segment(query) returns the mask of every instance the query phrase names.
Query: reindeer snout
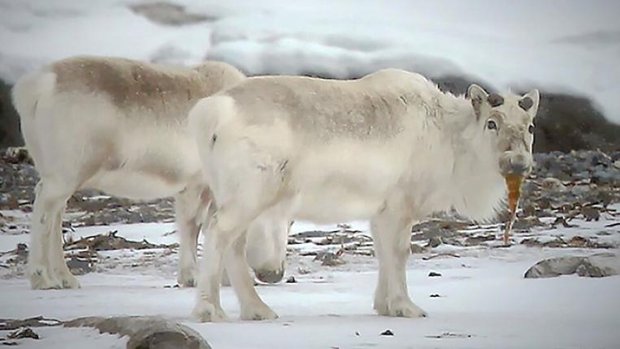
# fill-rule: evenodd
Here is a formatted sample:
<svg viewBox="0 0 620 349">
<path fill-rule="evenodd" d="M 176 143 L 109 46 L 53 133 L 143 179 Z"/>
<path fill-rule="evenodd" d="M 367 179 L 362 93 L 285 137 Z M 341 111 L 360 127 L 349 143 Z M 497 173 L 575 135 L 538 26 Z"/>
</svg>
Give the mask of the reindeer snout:
<svg viewBox="0 0 620 349">
<path fill-rule="evenodd" d="M 506 152 L 500 160 L 500 169 L 503 176 L 510 175 L 516 175 L 525 176 L 531 171 L 532 165 L 531 155 L 527 154 L 527 155 L 518 153 L 510 152 Z"/>
<path fill-rule="evenodd" d="M 282 279 L 284 275 L 284 268 L 280 268 L 282 269 L 274 270 L 260 270 L 255 272 L 257 279 L 263 282 L 270 283 L 276 283 L 282 280 Z"/>
<path fill-rule="evenodd" d="M 276 283 L 280 282 L 283 278 L 285 271 L 285 263 L 283 262 L 277 267 L 265 267 L 254 269 L 254 272 L 257 279 L 263 282 L 270 283 Z"/>
</svg>

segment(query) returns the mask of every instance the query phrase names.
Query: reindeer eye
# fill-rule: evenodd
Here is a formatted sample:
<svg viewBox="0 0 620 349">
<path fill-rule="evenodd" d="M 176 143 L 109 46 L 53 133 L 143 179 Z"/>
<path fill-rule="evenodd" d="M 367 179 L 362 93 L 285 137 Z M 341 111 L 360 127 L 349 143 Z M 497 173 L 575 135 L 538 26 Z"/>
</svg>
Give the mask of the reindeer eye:
<svg viewBox="0 0 620 349">
<path fill-rule="evenodd" d="M 493 120 L 488 120 L 487 123 L 487 128 L 491 130 L 495 130 L 497 129 L 497 125 L 495 121 Z"/>
<path fill-rule="evenodd" d="M 528 132 L 531 134 L 533 134 L 535 129 L 535 127 L 532 123 L 530 126 L 529 124 Z"/>
</svg>

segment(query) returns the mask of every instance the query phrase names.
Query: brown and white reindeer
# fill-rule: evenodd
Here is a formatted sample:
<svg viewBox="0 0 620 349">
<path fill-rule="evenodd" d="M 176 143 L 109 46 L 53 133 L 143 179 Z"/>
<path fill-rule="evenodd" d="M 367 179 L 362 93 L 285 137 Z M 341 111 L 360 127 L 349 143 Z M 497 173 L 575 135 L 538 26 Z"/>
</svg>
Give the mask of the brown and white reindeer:
<svg viewBox="0 0 620 349">
<path fill-rule="evenodd" d="M 225 318 L 219 296 L 222 269 L 225 264 L 241 305 L 241 317 L 245 319 L 270 319 L 277 316 L 259 297 L 245 268 L 244 233 L 252 220 L 268 211 L 275 212 L 276 216 L 322 223 L 370 219 L 380 269 L 373 307 L 381 315 L 411 317 L 425 316 L 425 312 L 414 304 L 409 297 L 406 280 L 406 262 L 410 249 L 411 225 L 432 213 L 453 208 L 463 215 L 476 219 L 490 218 L 496 212 L 506 192 L 504 178 L 508 174 L 525 175 L 532 167 L 533 120 L 538 108 L 539 94 L 536 89 L 522 96 L 510 93 L 489 95 L 478 85 L 470 85 L 467 98 L 444 93 L 419 74 L 388 68 L 358 80 L 340 81 L 300 77 L 250 77 L 232 88 L 202 100 L 190 111 L 189 125 L 197 140 L 205 176 L 217 203 L 217 210 L 209 224 L 204 268 L 198 281 L 199 295 L 194 312 L 203 321 L 217 321 Z"/>
<path fill-rule="evenodd" d="M 187 128 L 187 113 L 198 100 L 244 80 L 245 76 L 233 66 L 219 62 L 207 62 L 192 68 L 175 67 L 144 63 L 126 59 L 82 56 L 60 60 L 20 79 L 13 89 L 14 104 L 21 118 L 21 126 L 26 145 L 40 176 L 32 216 L 30 252 L 28 262 L 28 275 L 33 289 L 79 288 L 78 280 L 72 275 L 65 262 L 63 254 L 61 224 L 67 199 L 77 190 L 88 188 L 97 189 L 116 196 L 144 200 L 174 196 L 177 226 L 180 237 L 180 256 L 178 283 L 191 287 L 195 281 L 197 240 L 211 196 L 201 181 L 201 169 L 196 145 Z M 259 221 L 251 227 L 249 250 L 257 276 L 267 282 L 276 282 L 283 276 L 288 223 L 267 217 L 267 223 Z"/>
</svg>

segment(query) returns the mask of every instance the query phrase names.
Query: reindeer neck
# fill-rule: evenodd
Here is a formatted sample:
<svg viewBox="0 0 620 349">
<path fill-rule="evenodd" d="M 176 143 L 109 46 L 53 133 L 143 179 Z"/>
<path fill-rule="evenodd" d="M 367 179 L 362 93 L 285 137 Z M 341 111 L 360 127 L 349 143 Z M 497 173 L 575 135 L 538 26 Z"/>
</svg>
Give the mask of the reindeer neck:
<svg viewBox="0 0 620 349">
<path fill-rule="evenodd" d="M 470 102 L 461 97 L 446 95 L 444 114 L 439 125 L 446 136 L 446 146 L 450 147 L 451 161 L 448 165 L 451 169 L 450 182 L 447 187 L 451 187 L 452 207 L 465 216 L 475 219 L 487 219 L 493 216 L 504 192 L 503 179 L 499 174 L 497 162 L 487 139 L 483 138 L 479 131 L 480 123 L 475 122 L 476 116 Z"/>
</svg>

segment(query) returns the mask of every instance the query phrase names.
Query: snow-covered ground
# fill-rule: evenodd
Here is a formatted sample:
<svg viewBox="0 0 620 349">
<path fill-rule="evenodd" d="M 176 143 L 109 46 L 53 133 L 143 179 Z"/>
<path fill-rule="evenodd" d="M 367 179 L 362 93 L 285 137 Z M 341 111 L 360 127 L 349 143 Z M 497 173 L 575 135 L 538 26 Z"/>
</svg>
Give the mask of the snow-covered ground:
<svg viewBox="0 0 620 349">
<path fill-rule="evenodd" d="M 132 11 L 128 5 L 155 1 L 127 0 L 19 0 L 0 0 L 0 78 L 13 82 L 25 72 L 50 61 L 77 54 L 112 55 L 154 61 L 191 64 L 208 57 L 227 61 L 252 74 L 277 73 L 315 73 L 338 77 L 355 76 L 386 67 L 406 68 L 434 77 L 448 75 L 471 76 L 492 84 L 497 88 L 525 88 L 536 86 L 549 91 L 578 93 L 590 97 L 601 106 L 606 116 L 620 123 L 620 67 L 617 63 L 620 58 L 620 2 L 608 0 L 517 1 L 505 0 L 451 0 L 435 1 L 413 0 L 337 0 L 290 1 L 278 0 L 234 0 L 166 0 L 170 3 L 184 5 L 188 12 L 208 16 L 208 21 L 179 26 L 169 26 L 155 23 Z"/>
<path fill-rule="evenodd" d="M 413 300 L 430 314 L 428 318 L 410 319 L 379 317 L 372 312 L 372 299 L 377 273 L 374 257 L 344 254 L 345 264 L 334 267 L 322 266 L 292 244 L 287 275 L 293 275 L 298 282 L 258 286 L 259 294 L 281 317 L 274 321 L 250 322 L 238 320 L 238 308 L 232 288 L 223 288 L 223 306 L 231 318 L 229 323 L 199 324 L 189 315 L 195 299 L 195 290 L 171 288 L 175 281 L 176 255 L 158 249 L 135 251 L 126 250 L 103 252 L 99 272 L 79 276 L 82 289 L 33 291 L 24 278 L 6 277 L 0 280 L 0 318 L 25 318 L 39 315 L 64 320 L 82 316 L 143 315 L 160 315 L 181 321 L 200 332 L 215 349 L 263 348 L 544 348 L 616 348 L 620 342 L 620 297 L 620 276 L 601 278 L 586 278 L 573 275 L 547 279 L 523 279 L 524 271 L 543 258 L 570 255 L 589 255 L 600 252 L 591 249 L 537 248 L 515 245 L 509 248 L 495 248 L 495 242 L 488 245 L 465 247 L 444 245 L 427 253 L 413 255 L 409 261 L 408 282 Z M 99 334 L 92 329 L 35 328 L 41 340 L 21 339 L 19 348 L 124 348 L 127 339 Z M 612 226 L 620 217 L 605 213 L 599 222 L 571 221 L 577 227 L 539 230 L 514 236 L 516 241 L 533 236 L 542 239 L 559 236 L 568 239 L 576 234 L 601 242 L 620 244 L 620 226 Z M 132 224 L 76 228 L 74 238 L 116 230 L 119 235 L 139 241 L 145 238 L 154 243 L 169 243 L 174 241 L 171 224 Z M 334 226 L 319 226 L 296 222 L 291 235 L 314 230 L 339 230 Z M 26 234 L 11 236 L 0 234 L 0 242 L 4 246 L 28 239 Z M 351 228 L 365 234 L 368 227 L 365 222 L 353 222 Z M 424 259 L 439 252 L 458 255 Z M 439 272 L 442 277 L 427 277 L 430 271 Z M 381 336 L 387 328 L 393 332 L 393 336 Z M 481 230 L 469 229 L 473 236 Z M 619 252 L 617 248 L 602 252 Z"/>
</svg>

